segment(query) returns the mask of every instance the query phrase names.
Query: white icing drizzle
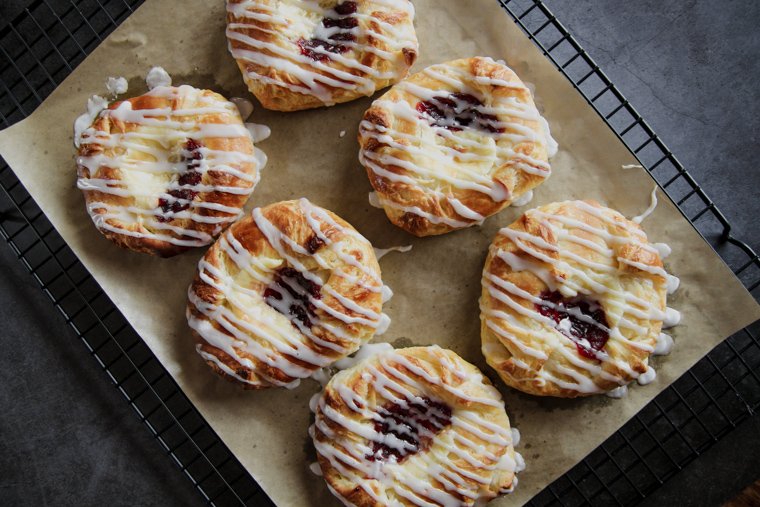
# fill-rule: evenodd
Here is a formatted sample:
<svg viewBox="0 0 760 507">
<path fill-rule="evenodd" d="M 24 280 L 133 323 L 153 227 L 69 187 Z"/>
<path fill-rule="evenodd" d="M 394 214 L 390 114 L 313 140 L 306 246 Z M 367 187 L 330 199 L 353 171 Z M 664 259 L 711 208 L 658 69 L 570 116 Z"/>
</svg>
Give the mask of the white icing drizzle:
<svg viewBox="0 0 760 507">
<path fill-rule="evenodd" d="M 375 206 L 418 215 L 435 224 L 445 224 L 453 228 L 461 228 L 481 224 L 485 218 L 456 197 L 463 191 L 477 191 L 497 203 L 507 201 L 527 203 L 531 196 L 514 195 L 502 183 L 494 179 L 490 173 L 509 162 L 523 174 L 548 178 L 551 173 L 550 165 L 546 162 L 514 150 L 520 143 L 533 142 L 543 144 L 550 157 L 556 153 L 557 147 L 549 132 L 548 123 L 542 118 L 532 101 L 513 95 L 491 94 L 487 99 L 480 90 L 484 87 L 504 87 L 516 90 L 525 90 L 524 84 L 482 76 L 474 77 L 467 71 L 444 63 L 426 68 L 422 72 L 426 78 L 436 80 L 441 84 L 432 88 L 421 87 L 408 79 L 395 86 L 412 95 L 412 99 L 395 101 L 382 97 L 372 105 L 387 111 L 397 119 L 416 124 L 417 132 L 413 133 L 363 120 L 360 124 L 360 138 L 373 139 L 387 147 L 376 151 L 360 150 L 360 162 L 377 176 L 392 182 L 401 182 L 422 188 L 436 201 L 448 204 L 460 218 L 443 217 L 438 210 L 402 205 L 381 195 L 370 196 L 370 203 Z M 473 106 L 450 94 L 463 93 L 477 97 L 484 105 L 474 107 L 479 113 L 498 117 L 492 124 L 504 132 L 486 132 L 474 137 L 470 129 L 450 130 L 433 126 L 416 110 L 416 103 L 444 96 L 460 107 Z M 526 121 L 538 123 L 537 127 L 526 125 Z M 487 63 L 496 64 L 491 58 L 483 58 Z M 404 153 L 403 157 L 394 154 Z"/>
<path fill-rule="evenodd" d="M 638 385 L 647 385 L 653 382 L 656 377 L 656 371 L 650 366 L 648 366 L 646 371 L 642 374 L 638 376 L 637 381 Z"/>
<path fill-rule="evenodd" d="M 302 54 L 297 41 L 301 39 L 310 40 L 314 38 L 326 40 L 341 28 L 324 28 L 321 20 L 326 17 L 342 17 L 330 9 L 324 8 L 317 2 L 306 0 L 284 0 L 273 3 L 256 0 L 243 0 L 236 3 L 227 1 L 227 12 L 237 18 L 227 24 L 226 33 L 231 54 L 237 60 L 246 64 L 244 77 L 247 82 L 255 81 L 280 87 L 295 93 L 313 96 L 327 105 L 334 105 L 332 88 L 355 91 L 368 97 L 376 91 L 377 83 L 387 81 L 395 82 L 407 71 L 403 50 L 417 50 L 418 45 L 411 24 L 393 25 L 372 14 L 377 11 L 384 12 L 392 11 L 407 13 L 411 22 L 414 16 L 414 8 L 409 0 L 376 0 L 359 2 L 359 11 L 352 16 L 359 21 L 359 26 L 346 31 L 355 36 L 357 41 L 341 41 L 340 44 L 349 48 L 347 53 L 331 53 L 318 46 L 311 49 L 314 53 L 327 55 L 330 61 L 319 61 Z M 382 71 L 362 63 L 360 56 L 368 53 L 387 62 L 378 66 L 388 70 Z M 268 68 L 289 75 L 292 79 L 274 79 L 268 76 Z M 366 43 L 371 38 L 381 44 L 382 49 Z M 233 48 L 232 41 L 244 46 Z M 271 24 L 272 28 L 265 28 L 264 24 Z"/>
<path fill-rule="evenodd" d="M 524 206 L 531 202 L 534 196 L 533 190 L 529 190 L 511 202 L 511 207 L 519 207 Z"/>
<path fill-rule="evenodd" d="M 520 444 L 521 435 L 519 431 L 516 427 L 511 427 L 512 444 L 515 448 L 516 447 Z"/>
<path fill-rule="evenodd" d="M 368 201 L 370 205 L 371 206 L 379 209 L 383 209 L 383 207 L 381 203 L 380 202 L 377 192 L 373 191 L 368 194 Z"/>
<path fill-rule="evenodd" d="M 361 362 L 375 355 L 393 351 L 393 346 L 388 343 L 367 343 L 362 346 L 354 355 L 337 361 L 334 363 L 334 367 L 340 370 L 349 369 L 357 365 Z"/>
<path fill-rule="evenodd" d="M 74 144 L 78 149 L 82 142 L 82 135 L 92 124 L 101 112 L 108 107 L 108 102 L 105 98 L 95 95 L 88 99 L 87 108 L 86 112 L 79 116 L 74 123 Z"/>
<path fill-rule="evenodd" d="M 309 467 L 310 471 L 315 475 L 320 477 L 323 476 L 321 469 L 318 462 L 314 462 L 309 465 Z"/>
<path fill-rule="evenodd" d="M 196 170 L 202 174 L 212 171 L 227 173 L 237 179 L 236 186 L 207 184 L 202 181 L 194 185 L 180 185 L 175 177 L 186 170 L 187 165 L 179 159 L 189 138 L 202 142 L 207 138 L 228 138 L 251 137 L 243 125 L 209 122 L 216 116 L 234 120 L 238 112 L 233 104 L 214 97 L 204 96 L 200 90 L 184 85 L 176 88 L 160 86 L 152 89 L 147 95 L 192 104 L 186 109 L 134 109 L 128 100 L 113 109 L 104 109 L 106 103 L 99 97 L 93 97 L 88 103 L 88 112 L 75 121 L 75 139 L 77 146 L 86 144 L 108 150 L 118 147 L 126 148 L 108 156 L 104 151 L 88 156 L 77 156 L 77 165 L 89 170 L 90 178 L 80 177 L 76 186 L 84 191 L 129 198 L 125 204 L 92 200 L 87 208 L 98 229 L 135 237 L 156 239 L 180 246 L 197 247 L 211 243 L 213 236 L 240 216 L 241 210 L 208 200 L 191 200 L 189 208 L 178 212 L 165 212 L 158 206 L 161 198 L 169 202 L 182 201 L 167 192 L 181 188 L 201 193 L 214 192 L 248 196 L 253 192 L 267 158 L 258 148 L 253 155 L 238 151 L 221 151 L 202 146 L 199 150 L 203 156 Z M 97 116 L 137 125 L 127 132 L 97 132 L 92 125 Z M 182 218 L 192 222 L 215 225 L 212 234 L 177 225 Z M 104 167 L 119 168 L 122 179 L 105 179 L 97 177 L 97 172 Z M 113 220 L 127 224 L 140 223 L 146 233 L 115 226 Z M 205 210 L 223 212 L 222 216 L 209 216 Z M 160 221 L 160 216 L 178 221 Z M 253 164 L 253 171 L 243 168 Z"/>
<path fill-rule="evenodd" d="M 670 246 L 664 243 L 654 243 L 652 246 L 657 250 L 660 256 L 660 258 L 664 260 L 666 258 L 672 253 L 672 250 Z"/>
<path fill-rule="evenodd" d="M 106 88 L 111 96 L 115 98 L 119 95 L 126 93 L 128 90 L 128 84 L 127 80 L 123 77 L 108 77 L 106 81 Z"/>
<path fill-rule="evenodd" d="M 615 399 L 620 399 L 628 395 L 628 385 L 623 385 L 606 392 L 605 394 L 607 397 Z"/>
<path fill-rule="evenodd" d="M 235 104 L 239 111 L 241 117 L 243 121 L 247 120 L 253 112 L 254 107 L 251 101 L 245 98 L 237 97 L 233 97 L 229 100 Z"/>
<path fill-rule="evenodd" d="M 378 260 L 382 259 L 386 255 L 391 252 L 398 252 L 405 253 L 411 251 L 413 247 L 412 245 L 408 245 L 404 246 L 400 246 L 390 247 L 385 249 L 381 249 L 375 248 L 375 253 Z"/>
<path fill-rule="evenodd" d="M 679 288 L 680 284 L 680 280 L 678 277 L 668 274 L 667 275 L 667 286 L 666 284 L 668 294 L 672 294 Z"/>
<path fill-rule="evenodd" d="M 513 450 L 514 443 L 519 441 L 519 432 L 505 428 L 486 417 L 492 409 L 505 410 L 500 394 L 491 385 L 482 385 L 490 395 L 486 397 L 469 395 L 440 376 L 435 368 L 426 368 L 417 359 L 413 362 L 399 350 L 389 349 L 359 363 L 354 369 L 338 373 L 327 387 L 342 400 L 344 407 L 361 416 L 355 419 L 327 404 L 323 395 L 318 398 L 315 424 L 309 430 L 318 454 L 340 472 L 344 479 L 358 486 L 380 505 L 461 506 L 463 497 L 470 505 L 482 505 L 495 495 L 492 484 L 495 478 L 502 480 L 526 468 L 522 456 Z M 424 397 L 437 390 L 444 391 L 463 401 L 451 407 L 450 426 L 435 434 L 415 420 L 410 420 L 407 426 L 420 435 L 434 436 L 428 449 L 411 454 L 400 464 L 392 454 L 386 458 L 372 461 L 366 457 L 373 454 L 373 443 L 379 443 L 401 452 L 416 450 L 409 443 L 389 433 L 378 432 L 374 426 L 376 420 L 382 420 L 381 407 L 389 403 L 405 407 L 412 403 L 425 404 Z M 474 383 L 483 382 L 483 376 L 464 369 L 460 361 L 454 360 L 437 346 L 431 346 L 431 361 L 439 361 L 447 375 Z M 353 375 L 356 368 L 362 369 L 361 378 L 367 382 L 374 409 L 368 407 L 364 396 L 357 393 L 345 379 L 349 375 Z M 504 494 L 512 491 L 518 479 L 513 476 L 512 487 L 498 492 Z M 347 505 L 352 505 L 331 488 L 332 493 Z M 434 415 L 437 409 L 429 408 Z M 499 448 L 499 455 L 492 452 Z M 396 430 L 403 431 L 403 425 Z"/>
<path fill-rule="evenodd" d="M 245 123 L 245 126 L 248 130 L 254 143 L 258 143 L 263 141 L 267 139 L 271 136 L 271 129 L 267 126 L 262 124 L 250 123 Z"/>
<path fill-rule="evenodd" d="M 356 303 L 325 282 L 315 273 L 319 270 L 326 270 L 366 291 L 382 294 L 384 300 L 387 293 L 378 273 L 365 265 L 343 249 L 342 239 L 335 241 L 327 237 L 322 230 L 325 225 L 338 232 L 333 237 L 351 237 L 370 245 L 368 241 L 353 229 L 340 225 L 323 209 L 315 206 L 304 198 L 296 202 L 313 234 L 324 242 L 314 254 L 299 246 L 293 239 L 265 217 L 260 208 L 252 210 L 252 216 L 258 228 L 282 259 L 260 259 L 244 249 L 234 234 L 234 226 L 219 238 L 217 244 L 238 271 L 251 280 L 250 284 L 243 284 L 238 278 L 202 259 L 198 266 L 199 278 L 225 295 L 221 304 L 207 303 L 191 290 L 188 294 L 190 303 L 205 317 L 201 319 L 188 312 L 188 324 L 209 344 L 221 350 L 243 367 L 254 370 L 260 379 L 246 382 L 259 386 L 284 386 L 289 384 L 266 375 L 245 356 L 250 356 L 293 379 L 311 377 L 320 382 L 326 382 L 330 372 L 321 370 L 331 365 L 335 358 L 353 353 L 362 345 L 359 337 L 351 334 L 343 325 L 362 325 L 373 329 L 375 335 L 382 333 L 390 321 L 388 316 Z M 310 315 L 311 327 L 306 326 L 290 309 L 294 299 L 287 290 L 278 291 L 283 299 L 264 298 L 264 289 L 271 284 L 277 270 L 284 264 L 298 270 L 304 278 L 321 286 L 322 298 L 318 299 L 309 294 L 295 282 L 286 277 L 282 278 L 293 290 L 307 297 L 308 301 L 316 309 L 314 317 Z M 296 252 L 300 258 L 309 257 L 319 268 L 311 270 L 290 252 Z M 335 267 L 335 257 L 349 268 Z M 331 349 L 332 355 L 321 353 L 317 347 Z M 327 298 L 335 299 L 331 304 L 326 303 Z M 344 345 L 335 343 L 337 337 Z M 251 289 L 252 284 L 260 289 Z"/>
<path fill-rule="evenodd" d="M 667 355 L 670 353 L 674 345 L 674 341 L 672 337 L 665 333 L 659 333 L 656 343 L 655 348 L 652 354 L 656 356 Z"/>
<path fill-rule="evenodd" d="M 546 145 L 547 155 L 550 159 L 556 156 L 559 150 L 559 146 L 556 140 L 552 137 L 550 128 L 548 122 L 545 117 L 541 116 L 540 118 L 541 124 L 546 140 Z"/>
<path fill-rule="evenodd" d="M 172 84 L 172 80 L 170 76 L 166 71 L 166 70 L 159 66 L 153 66 L 150 70 L 146 76 L 146 83 L 150 91 L 158 87 L 170 87 Z"/>
<path fill-rule="evenodd" d="M 512 356 L 508 359 L 526 373 L 511 375 L 500 367 L 499 373 L 519 381 L 520 377 L 537 378 L 539 382 L 556 384 L 560 388 L 577 391 L 585 395 L 604 392 L 597 382 L 614 382 L 622 386 L 641 376 L 623 359 L 614 359 L 619 356 L 626 357 L 626 348 L 636 348 L 652 354 L 656 348 L 648 343 L 654 341 L 658 321 L 666 328 L 678 323 L 681 315 L 657 298 L 657 283 L 661 287 L 668 282 L 668 275 L 662 268 L 652 269 L 648 265 L 627 262 L 616 253 L 620 247 L 630 244 L 657 255 L 658 249 L 648 243 L 645 234 L 619 217 L 618 221 L 604 214 L 603 210 L 580 200 L 570 203 L 559 203 L 559 208 L 564 209 L 563 204 L 574 206 L 589 216 L 589 221 L 539 209 L 529 210 L 526 214 L 549 229 L 559 245 L 550 244 L 541 237 L 507 227 L 498 232 L 517 247 L 520 255 L 492 246 L 491 256 L 503 260 L 514 272 L 528 271 L 545 283 L 550 291 L 558 291 L 566 297 L 587 296 L 590 302 L 602 302 L 609 329 L 573 308 L 560 307 L 560 311 L 606 331 L 610 336 L 604 348 L 596 353 L 596 360 L 585 358 L 578 353 L 574 341 L 561 332 L 571 324 L 568 318 L 557 323 L 536 311 L 536 305 L 557 308 L 554 303 L 533 295 L 510 282 L 484 271 L 482 282 L 484 290 L 492 300 L 510 308 L 518 316 L 481 304 L 481 317 L 499 342 L 485 342 L 490 354 L 499 354 L 501 345 L 510 357 L 509 349 L 536 359 L 531 365 Z M 635 295 L 614 278 L 620 266 L 630 263 L 655 276 L 641 276 L 630 282 L 642 290 L 651 290 L 655 303 Z M 576 254 L 578 246 L 585 247 L 592 255 Z M 539 347 L 522 340 L 520 335 L 529 336 Z M 530 325 L 530 321 L 541 323 L 546 328 L 542 329 Z M 544 251 L 559 253 L 559 259 L 546 255 Z M 602 220 L 603 228 L 592 224 Z M 608 354 L 614 350 L 621 350 L 620 354 Z M 556 359 L 548 362 L 550 352 Z"/>
<path fill-rule="evenodd" d="M 644 167 L 638 164 L 626 164 L 621 166 L 622 169 L 627 170 L 637 168 L 644 169 Z"/>
<path fill-rule="evenodd" d="M 639 224 L 650 215 L 653 213 L 658 203 L 656 193 L 659 188 L 655 185 L 651 194 L 650 199 L 650 204 L 646 210 L 642 214 L 631 219 L 635 223 Z"/>
</svg>

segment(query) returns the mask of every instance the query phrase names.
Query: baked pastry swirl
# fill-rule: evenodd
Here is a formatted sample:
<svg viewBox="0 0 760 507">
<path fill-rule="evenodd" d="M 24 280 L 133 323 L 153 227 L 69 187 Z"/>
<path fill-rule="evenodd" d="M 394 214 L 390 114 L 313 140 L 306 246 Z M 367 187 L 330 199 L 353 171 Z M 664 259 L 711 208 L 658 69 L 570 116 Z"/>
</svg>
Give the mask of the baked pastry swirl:
<svg viewBox="0 0 760 507">
<path fill-rule="evenodd" d="M 83 191 L 88 211 L 97 228 L 109 239 L 118 245 L 132 250 L 168 257 L 190 248 L 207 245 L 230 223 L 237 219 L 259 179 L 259 172 L 265 163 L 265 156 L 255 148 L 249 131 L 245 128 L 235 105 L 216 93 L 184 85 L 179 87 L 159 86 L 143 95 L 114 103 L 101 111 L 75 141 L 78 147 L 77 167 L 78 171 L 77 187 Z"/>
<path fill-rule="evenodd" d="M 251 214 L 232 225 L 209 250 L 199 263 L 196 275 L 188 293 L 187 319 L 197 342 L 196 350 L 212 369 L 221 375 L 251 389 L 275 386 L 295 387 L 299 380 L 354 352 L 364 343 L 387 328 L 390 319 L 380 311 L 388 290 L 381 282 L 380 269 L 371 244 L 346 222 L 332 213 L 302 199 L 298 201 L 281 202 L 253 210 Z"/>
<path fill-rule="evenodd" d="M 666 245 L 649 243 L 640 226 L 613 210 L 592 201 L 565 201 L 530 210 L 510 226 L 499 231 L 490 248 L 482 277 L 481 318 L 482 351 L 487 361 L 508 385 L 530 394 L 564 397 L 576 397 L 611 391 L 635 380 L 653 380 L 654 372 L 648 362 L 663 328 L 675 325 L 680 318 L 678 312 L 666 306 L 667 293 L 677 288 L 677 279 L 665 271 L 661 258 L 669 251 Z"/>
<path fill-rule="evenodd" d="M 517 483 L 516 473 L 524 468 L 522 457 L 514 451 L 510 425 L 500 394 L 476 368 L 451 351 L 435 346 L 391 350 L 374 355 L 350 369 L 339 372 L 329 382 L 317 402 L 315 423 L 310 429 L 317 452 L 319 466 L 330 489 L 345 505 L 364 506 L 417 506 L 481 505 L 500 494 L 512 491 Z"/>
<path fill-rule="evenodd" d="M 372 104 L 365 114 L 359 130 L 360 160 L 376 193 L 376 205 L 383 208 L 392 223 L 417 236 L 435 235 L 481 223 L 485 218 L 498 212 L 543 182 L 551 173 L 548 159 L 557 150 L 546 123 L 537 111 L 530 91 L 510 68 L 490 58 L 474 57 L 431 66 L 399 83 Z"/>
<path fill-rule="evenodd" d="M 266 108 L 283 111 L 294 111 L 351 101 L 397 82 L 405 76 L 417 57 L 418 44 L 413 24 L 414 8 L 410 0 L 227 0 L 227 34 L 230 52 L 235 59 L 250 90 Z"/>
</svg>

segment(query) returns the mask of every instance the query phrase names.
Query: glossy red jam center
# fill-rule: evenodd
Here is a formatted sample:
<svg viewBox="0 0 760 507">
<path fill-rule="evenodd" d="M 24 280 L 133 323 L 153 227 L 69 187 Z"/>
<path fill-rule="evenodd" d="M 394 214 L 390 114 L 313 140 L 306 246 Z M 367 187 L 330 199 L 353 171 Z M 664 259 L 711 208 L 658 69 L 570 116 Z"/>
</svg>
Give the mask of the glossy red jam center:
<svg viewBox="0 0 760 507">
<path fill-rule="evenodd" d="M 385 461 L 393 458 L 397 462 L 401 462 L 409 456 L 428 448 L 434 436 L 451 424 L 452 409 L 446 404 L 424 397 L 417 401 L 404 404 L 387 404 L 378 410 L 378 417 L 375 421 L 374 428 L 381 436 L 382 440 L 372 442 L 372 453 L 364 457 L 371 461 Z"/>
<path fill-rule="evenodd" d="M 604 311 L 599 305 L 579 298 L 566 299 L 557 291 L 547 292 L 541 294 L 541 299 L 551 304 L 536 304 L 536 309 L 540 314 L 550 318 L 560 326 L 558 328 L 560 332 L 575 342 L 579 355 L 591 359 L 599 359 L 598 352 L 602 350 L 608 340 L 609 336 L 607 331 L 608 325 Z M 585 317 L 593 322 L 580 318 L 578 313 Z M 570 321 L 564 325 L 559 324 L 566 319 Z"/>
<path fill-rule="evenodd" d="M 358 19 L 353 16 L 358 10 L 356 1 L 345 1 L 339 4 L 322 19 L 321 25 L 331 33 L 326 39 L 316 38 L 308 39 L 300 38 L 297 42 L 302 54 L 316 61 L 330 61 L 329 53 L 340 54 L 348 52 L 350 47 L 342 43 L 356 41 L 356 36 L 350 31 L 359 25 Z"/>
<path fill-rule="evenodd" d="M 309 301 L 310 297 L 314 299 L 321 299 L 320 285 L 309 280 L 300 272 L 292 268 L 282 268 L 276 272 L 273 282 L 265 289 L 264 294 L 265 301 L 268 305 L 284 315 L 291 317 L 291 322 L 294 327 L 298 328 L 296 321 L 309 328 L 313 325 L 312 321 L 315 317 L 315 306 Z"/>
<path fill-rule="evenodd" d="M 494 115 L 482 112 L 483 103 L 473 95 L 464 93 L 455 93 L 445 96 L 436 96 L 429 100 L 419 102 L 416 106 L 417 111 L 433 126 L 453 131 L 460 131 L 466 128 L 473 128 L 482 130 L 492 133 L 503 133 L 504 129 L 498 127 L 498 118 Z"/>
<path fill-rule="evenodd" d="M 197 196 L 198 192 L 192 188 L 186 187 L 193 187 L 201 183 L 202 179 L 202 175 L 199 170 L 203 156 L 200 150 L 203 145 L 199 141 L 188 138 L 181 152 L 181 162 L 185 164 L 185 170 L 181 172 L 177 183 L 183 188 L 172 189 L 167 192 L 173 199 L 164 197 L 160 198 L 158 204 L 163 213 L 177 213 L 185 210 L 189 208 L 193 199 Z M 169 221 L 171 218 L 164 215 L 157 215 L 158 221 L 163 222 Z"/>
</svg>

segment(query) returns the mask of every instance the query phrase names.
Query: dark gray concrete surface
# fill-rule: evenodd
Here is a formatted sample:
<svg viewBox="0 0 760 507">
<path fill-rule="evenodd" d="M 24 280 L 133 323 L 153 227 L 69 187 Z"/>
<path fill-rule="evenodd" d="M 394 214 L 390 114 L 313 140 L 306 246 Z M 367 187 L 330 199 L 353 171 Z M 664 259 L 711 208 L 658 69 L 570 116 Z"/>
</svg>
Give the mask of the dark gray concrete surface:
<svg viewBox="0 0 760 507">
<path fill-rule="evenodd" d="M 548 4 L 691 172 L 733 222 L 738 236 L 760 248 L 760 235 L 755 218 L 760 210 L 758 158 L 760 51 L 760 2 L 753 0 L 546 0 Z M 7 505 L 200 505 L 200 498 L 162 452 L 34 283 L 6 248 L 0 245 L 0 320 L 3 324 L 0 364 L 0 503 Z M 760 424 L 757 417 L 750 419 L 662 487 L 645 504 L 652 505 L 710 506 L 720 504 L 760 475 Z M 1 0 L 0 19 L 10 19 L 30 0 Z"/>
</svg>

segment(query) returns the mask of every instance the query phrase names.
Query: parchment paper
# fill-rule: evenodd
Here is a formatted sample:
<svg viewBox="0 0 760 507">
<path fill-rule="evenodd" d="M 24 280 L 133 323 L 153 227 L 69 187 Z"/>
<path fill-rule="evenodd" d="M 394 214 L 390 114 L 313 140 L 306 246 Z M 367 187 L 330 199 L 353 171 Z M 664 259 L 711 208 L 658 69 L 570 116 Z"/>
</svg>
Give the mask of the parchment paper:
<svg viewBox="0 0 760 507">
<path fill-rule="evenodd" d="M 478 303 L 481 271 L 489 243 L 498 229 L 514 221 L 526 208 L 509 208 L 480 227 L 432 238 L 417 239 L 392 226 L 381 211 L 368 206 L 367 195 L 371 188 L 357 158 L 356 130 L 370 98 L 335 107 L 290 114 L 268 112 L 257 106 L 251 121 L 271 125 L 273 136 L 260 145 L 270 161 L 248 207 L 304 196 L 344 217 L 378 247 L 413 244 L 411 253 L 391 253 L 381 261 L 384 281 L 396 292 L 386 309 L 393 321 L 386 335 L 376 338 L 399 346 L 436 343 L 452 349 L 484 370 L 502 388 L 510 418 L 524 435 L 519 449 L 528 461 L 516 492 L 493 504 L 520 505 L 578 462 L 723 339 L 760 317 L 758 305 L 670 201 L 661 196 L 656 212 L 643 223 L 652 241 L 669 243 L 674 250 L 665 267 L 681 278 L 682 287 L 668 302 L 683 313 L 683 323 L 671 331 L 677 344 L 670 356 L 652 360 L 658 374 L 653 385 L 632 387 L 628 397 L 618 401 L 602 396 L 578 400 L 553 400 L 526 396 L 503 388 L 480 354 Z M 248 96 L 238 69 L 226 50 L 223 1 L 191 0 L 172 2 L 149 0 L 117 30 L 26 120 L 0 134 L 0 152 L 59 232 L 235 455 L 278 505 L 337 505 L 320 479 L 307 469 L 314 456 L 306 434 L 311 416 L 307 402 L 319 386 L 308 379 L 295 391 L 279 389 L 247 393 L 213 375 L 196 354 L 184 317 L 186 293 L 203 248 L 166 260 L 119 249 L 99 235 L 86 212 L 81 193 L 76 189 L 72 124 L 91 94 L 102 93 L 107 76 L 125 76 L 130 84 L 129 96 L 145 92 L 144 77 L 152 64 L 165 67 L 176 83 L 207 87 L 229 96 Z M 654 181 L 642 170 L 621 170 L 621 164 L 636 163 L 628 151 L 571 86 L 532 44 L 494 0 L 415 0 L 422 57 L 415 68 L 459 57 L 482 55 L 505 59 L 524 80 L 532 82 L 561 150 L 553 162 L 554 175 L 536 192 L 532 207 L 559 200 L 594 198 L 632 217 L 646 209 Z"/>
</svg>

